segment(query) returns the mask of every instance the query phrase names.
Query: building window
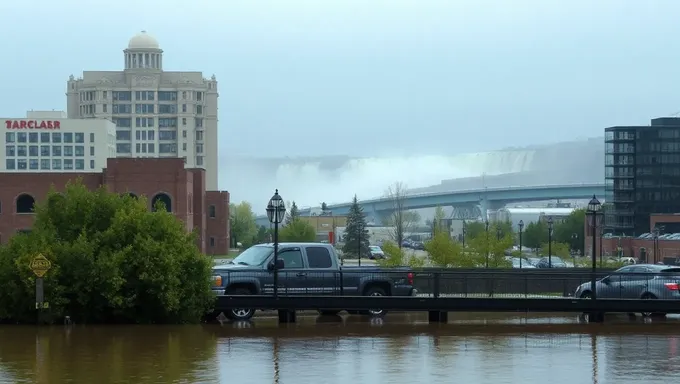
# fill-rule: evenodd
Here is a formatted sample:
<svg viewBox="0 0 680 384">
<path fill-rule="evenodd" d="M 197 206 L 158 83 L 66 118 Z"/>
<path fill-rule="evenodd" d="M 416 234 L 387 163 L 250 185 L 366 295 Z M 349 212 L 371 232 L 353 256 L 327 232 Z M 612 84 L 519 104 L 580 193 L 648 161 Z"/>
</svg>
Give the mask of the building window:
<svg viewBox="0 0 680 384">
<path fill-rule="evenodd" d="M 154 91 L 136 91 L 135 94 L 135 99 L 137 100 L 148 101 L 152 101 L 155 99 L 154 96 Z M 162 92 L 159 92 L 159 97 L 161 93 Z"/>
<path fill-rule="evenodd" d="M 176 131 L 159 131 L 159 140 L 177 140 Z"/>
<path fill-rule="evenodd" d="M 112 109 L 112 113 L 115 114 L 130 114 L 132 111 L 131 104 L 114 104 Z"/>
<path fill-rule="evenodd" d="M 16 213 L 23 214 L 30 214 L 34 212 L 35 199 L 31 195 L 27 194 L 20 194 L 16 199 Z"/>
<path fill-rule="evenodd" d="M 90 169 L 95 169 L 95 160 L 90 160 Z"/>
<path fill-rule="evenodd" d="M 94 146 L 90 146 L 90 156 L 95 156 L 95 148 Z"/>
<path fill-rule="evenodd" d="M 199 115 L 203 114 L 203 107 L 201 105 L 197 105 L 195 106 L 196 108 L 196 114 Z"/>
<path fill-rule="evenodd" d="M 57 132 L 56 133 L 52 133 L 52 142 L 55 143 L 61 143 L 62 139 L 61 133 Z"/>
<path fill-rule="evenodd" d="M 187 138 L 187 130 L 183 130 L 182 133 L 183 138 Z"/>
<path fill-rule="evenodd" d="M 187 150 L 187 143 L 183 143 L 182 146 L 182 150 L 185 151 Z"/>
<path fill-rule="evenodd" d="M 116 131 L 116 139 L 119 140 L 130 140 L 131 138 L 131 133 L 130 131 L 126 131 L 118 130 L 120 131 Z"/>
<path fill-rule="evenodd" d="M 61 170 L 62 166 L 62 162 L 61 159 L 53 159 L 52 162 L 52 169 L 55 170 Z"/>
<path fill-rule="evenodd" d="M 114 118 L 112 119 L 117 128 L 130 128 L 132 124 L 132 119 L 130 118 Z"/>
<path fill-rule="evenodd" d="M 203 127 L 203 118 L 195 118 L 195 128 L 199 128 Z"/>
<path fill-rule="evenodd" d="M 50 159 L 41 159 L 40 162 L 40 169 L 43 170 L 49 170 L 50 168 Z"/>
<path fill-rule="evenodd" d="M 148 131 L 147 132 L 147 136 L 148 140 L 155 140 L 155 131 L 151 130 L 150 130 Z"/>
<path fill-rule="evenodd" d="M 16 134 L 13 132 L 9 132 L 7 133 L 6 134 L 6 143 L 14 143 L 16 139 Z"/>
<path fill-rule="evenodd" d="M 128 144 L 117 144 L 116 147 L 117 153 L 131 153 L 131 144 L 127 143 Z"/>
<path fill-rule="evenodd" d="M 130 101 L 132 98 L 132 92 L 130 91 L 113 91 L 112 93 L 112 97 L 114 101 Z"/>
<path fill-rule="evenodd" d="M 36 145 L 33 145 L 29 146 L 29 156 L 39 156 L 39 147 Z"/>
<path fill-rule="evenodd" d="M 84 133 L 80 132 L 81 133 L 75 133 L 75 143 L 84 143 Z"/>
<path fill-rule="evenodd" d="M 158 109 L 158 113 L 161 114 L 176 114 L 177 110 L 176 105 L 164 104 L 160 104 Z"/>
<path fill-rule="evenodd" d="M 17 142 L 22 143 L 26 143 L 27 141 L 27 133 L 25 132 L 21 132 L 17 133 Z"/>
<path fill-rule="evenodd" d="M 13 145 L 7 145 L 6 148 L 6 155 L 10 157 L 12 157 L 16 155 L 16 147 Z"/>
<path fill-rule="evenodd" d="M 186 118 L 182 118 L 182 125 L 185 126 L 187 125 L 187 120 Z"/>
<path fill-rule="evenodd" d="M 209 217 L 211 218 L 215 218 L 216 216 L 216 209 L 215 205 L 210 205 L 209 208 Z"/>
<path fill-rule="evenodd" d="M 108 113 L 107 109 L 108 105 L 107 104 L 103 104 L 102 107 L 103 109 L 103 113 Z"/>
<path fill-rule="evenodd" d="M 162 204 L 167 212 L 172 212 L 172 203 L 171 199 L 167 194 L 163 193 L 157 193 L 153 198 L 151 202 L 152 204 L 152 211 L 156 211 L 156 206 L 158 203 Z"/>
<path fill-rule="evenodd" d="M 158 93 L 158 97 L 159 101 L 173 101 L 177 100 L 177 92 L 175 91 L 159 91 Z"/>
<path fill-rule="evenodd" d="M 62 152 L 62 147 L 60 146 L 52 146 L 52 156 L 61 156 Z"/>
<path fill-rule="evenodd" d="M 22 156 L 27 156 L 27 147 L 24 145 L 21 145 L 17 146 L 17 156 L 24 157 Z"/>
<path fill-rule="evenodd" d="M 138 114 L 150 114 L 154 113 L 154 104 L 135 104 L 135 112 Z"/>
<path fill-rule="evenodd" d="M 75 156 L 80 157 L 81 157 L 85 155 L 84 146 L 80 145 L 76 145 L 78 146 L 75 146 Z"/>
<path fill-rule="evenodd" d="M 41 145 L 40 148 L 40 155 L 49 157 L 51 152 L 50 147 L 49 145 Z"/>
<path fill-rule="evenodd" d="M 187 106 L 186 104 L 182 104 L 182 113 L 186 113 L 187 111 Z"/>
<path fill-rule="evenodd" d="M 39 141 L 39 134 L 34 132 L 33 133 L 29 133 L 29 142 L 32 143 L 38 143 Z"/>
<path fill-rule="evenodd" d="M 28 165 L 27 160 L 25 159 L 21 159 L 17 160 L 17 169 L 22 170 L 26 170 Z"/>
<path fill-rule="evenodd" d="M 154 125 L 154 118 L 153 118 L 140 117 L 135 119 L 135 123 L 136 127 L 153 127 Z"/>
<path fill-rule="evenodd" d="M 177 149 L 175 144 L 159 144 L 159 153 L 176 153 Z"/>
<path fill-rule="evenodd" d="M 16 168 L 15 159 L 6 159 L 6 169 L 9 170 L 13 170 Z"/>
<path fill-rule="evenodd" d="M 34 170 L 40 169 L 39 168 L 39 160 L 37 159 L 30 159 L 29 162 L 29 169 Z"/>
<path fill-rule="evenodd" d="M 210 247 L 214 247 L 215 245 L 215 239 L 214 237 L 210 237 L 209 243 L 210 241 Z"/>
<path fill-rule="evenodd" d="M 64 133 L 63 136 L 63 142 L 66 143 L 73 143 L 73 133 Z"/>
<path fill-rule="evenodd" d="M 50 143 L 50 138 L 51 136 L 49 132 L 45 132 L 40 134 L 40 142 L 43 143 Z"/>
<path fill-rule="evenodd" d="M 196 149 L 196 153 L 203 153 L 203 144 L 196 144 L 195 151 Z"/>
<path fill-rule="evenodd" d="M 159 122 L 158 127 L 161 128 L 176 128 L 177 126 L 177 118 L 159 118 L 158 121 Z"/>
<path fill-rule="evenodd" d="M 84 170 L 85 166 L 84 165 L 84 160 L 82 159 L 76 159 L 75 162 L 75 169 L 78 170 Z"/>
<path fill-rule="evenodd" d="M 95 141 L 95 135 L 94 133 L 90 133 L 89 138 L 90 136 L 90 143 L 94 143 Z"/>
<path fill-rule="evenodd" d="M 199 91 L 195 92 L 196 100 L 198 101 L 202 101 L 203 97 L 203 92 L 197 92 Z"/>
<path fill-rule="evenodd" d="M 186 100 L 187 96 L 187 92 L 186 91 L 182 91 L 182 99 L 185 100 Z"/>
<path fill-rule="evenodd" d="M 63 164 L 64 171 L 65 170 L 73 170 L 73 160 L 71 159 L 64 159 Z"/>
<path fill-rule="evenodd" d="M 73 146 L 69 146 L 71 145 L 67 146 L 63 146 L 63 152 L 64 156 L 73 156 Z"/>
<path fill-rule="evenodd" d="M 203 135 L 204 132 L 202 131 L 197 131 L 196 130 L 195 135 L 197 141 L 202 141 L 204 136 Z"/>
<path fill-rule="evenodd" d="M 203 166 L 204 161 L 203 156 L 197 156 L 196 159 L 196 165 L 199 166 Z"/>
</svg>

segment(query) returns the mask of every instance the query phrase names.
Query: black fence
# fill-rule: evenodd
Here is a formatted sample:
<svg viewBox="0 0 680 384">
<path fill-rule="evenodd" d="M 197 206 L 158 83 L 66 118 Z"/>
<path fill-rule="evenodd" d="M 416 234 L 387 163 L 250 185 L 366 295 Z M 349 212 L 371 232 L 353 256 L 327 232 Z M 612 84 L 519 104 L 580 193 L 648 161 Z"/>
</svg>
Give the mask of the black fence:
<svg viewBox="0 0 680 384">
<path fill-rule="evenodd" d="M 417 289 L 417 297 L 520 297 L 549 298 L 570 297 L 576 295 L 578 286 L 591 281 L 591 270 L 578 268 L 558 269 L 443 269 L 428 268 L 411 270 L 407 268 L 377 269 L 373 270 L 364 268 L 353 271 L 351 267 L 338 271 L 280 270 L 278 277 L 278 296 L 300 295 L 387 296 L 408 296 L 413 294 L 411 287 Z M 218 282 L 225 289 L 225 295 L 238 295 L 257 294 L 266 295 L 274 293 L 274 273 L 267 271 L 252 271 L 222 270 L 217 273 L 221 276 Z M 664 285 L 666 281 L 645 275 L 644 282 L 640 281 L 634 284 L 659 284 L 659 292 L 667 293 L 673 287 Z M 611 286 L 622 286 L 636 281 L 631 277 L 620 275 L 611 275 L 609 281 Z M 612 289 L 607 294 L 613 298 L 627 298 L 634 290 Z M 602 269 L 596 272 L 597 281 L 609 275 L 614 271 Z M 637 278 L 643 275 L 636 274 Z"/>
</svg>

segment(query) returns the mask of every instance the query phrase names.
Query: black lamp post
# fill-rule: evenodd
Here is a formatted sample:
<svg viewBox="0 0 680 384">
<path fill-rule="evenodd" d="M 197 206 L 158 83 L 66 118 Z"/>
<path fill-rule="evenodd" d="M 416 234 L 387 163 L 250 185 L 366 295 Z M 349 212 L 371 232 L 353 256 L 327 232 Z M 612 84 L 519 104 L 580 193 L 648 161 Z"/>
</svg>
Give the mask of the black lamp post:
<svg viewBox="0 0 680 384">
<path fill-rule="evenodd" d="M 462 233 L 462 248 L 465 249 L 465 241 L 467 229 L 466 226 L 466 222 L 464 219 L 462 223 L 463 224 Z"/>
<path fill-rule="evenodd" d="M 594 302 L 597 298 L 596 285 L 597 261 L 596 254 L 597 244 L 596 246 L 597 236 L 597 228 L 601 223 L 602 218 L 601 209 L 601 204 L 594 194 L 593 197 L 588 204 L 586 215 L 588 219 L 588 222 L 591 227 L 592 245 L 592 251 L 591 255 L 592 259 L 591 282 L 591 297 Z"/>
<path fill-rule="evenodd" d="M 522 245 L 522 236 L 523 232 L 524 224 L 523 220 L 520 220 L 518 224 L 519 230 L 519 242 L 520 262 L 520 270 L 522 267 L 523 260 Z"/>
<path fill-rule="evenodd" d="M 549 217 L 547 222 L 548 226 L 548 248 L 549 258 L 548 256 L 549 262 L 549 268 L 552 268 L 552 240 L 554 225 L 552 217 Z"/>
<path fill-rule="evenodd" d="M 489 264 L 489 222 L 487 219 L 485 222 L 486 242 L 486 261 L 485 265 L 488 270 Z"/>
<path fill-rule="evenodd" d="M 660 230 L 658 226 L 655 226 L 653 230 L 653 247 L 654 245 L 653 252 L 654 252 L 653 257 L 653 262 L 655 263 L 657 262 L 658 254 L 658 249 Z"/>
<path fill-rule="evenodd" d="M 572 233 L 571 238 L 572 239 L 571 250 L 572 258 L 574 263 L 574 267 L 576 267 L 576 254 L 578 247 L 577 243 L 576 245 L 578 238 L 578 234 L 576 233 Z"/>
<path fill-rule="evenodd" d="M 274 224 L 274 292 L 274 296 L 278 298 L 278 230 L 279 224 L 283 223 L 286 211 L 285 204 L 283 200 L 276 189 L 275 193 L 268 203 L 266 210 L 269 221 Z"/>
</svg>

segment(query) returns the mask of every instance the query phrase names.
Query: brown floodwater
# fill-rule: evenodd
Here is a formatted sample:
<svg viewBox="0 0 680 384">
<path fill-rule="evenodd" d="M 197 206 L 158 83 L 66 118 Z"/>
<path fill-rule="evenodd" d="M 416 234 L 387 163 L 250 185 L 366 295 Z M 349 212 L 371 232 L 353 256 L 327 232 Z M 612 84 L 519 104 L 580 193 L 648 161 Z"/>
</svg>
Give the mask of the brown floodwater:
<svg viewBox="0 0 680 384">
<path fill-rule="evenodd" d="M 286 384 L 379 383 L 489 383 L 556 384 L 677 382 L 680 376 L 680 318 L 653 320 L 620 316 L 607 317 L 605 324 L 586 324 L 580 316 L 555 314 L 534 315 L 480 314 L 451 314 L 449 324 L 429 325 L 424 314 L 393 314 L 378 322 L 359 317 L 329 317 L 301 316 L 296 324 L 279 325 L 273 317 L 260 316 L 250 323 L 180 326 L 57 326 L 40 328 L 29 326 L 0 326 L 0 383 L 81 383 L 88 384 L 127 383 L 282 383 Z"/>
</svg>

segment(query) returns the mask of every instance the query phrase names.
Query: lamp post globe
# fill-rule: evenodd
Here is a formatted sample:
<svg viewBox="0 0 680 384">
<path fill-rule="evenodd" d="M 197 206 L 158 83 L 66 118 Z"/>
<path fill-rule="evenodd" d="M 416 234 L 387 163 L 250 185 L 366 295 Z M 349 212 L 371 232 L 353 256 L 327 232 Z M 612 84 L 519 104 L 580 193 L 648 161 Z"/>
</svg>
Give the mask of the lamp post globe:
<svg viewBox="0 0 680 384">
<path fill-rule="evenodd" d="M 268 218 L 271 223 L 278 224 L 282 223 L 285 217 L 286 210 L 284 201 L 278 192 L 278 189 L 276 189 L 275 193 L 269 201 L 266 209 Z"/>
</svg>

